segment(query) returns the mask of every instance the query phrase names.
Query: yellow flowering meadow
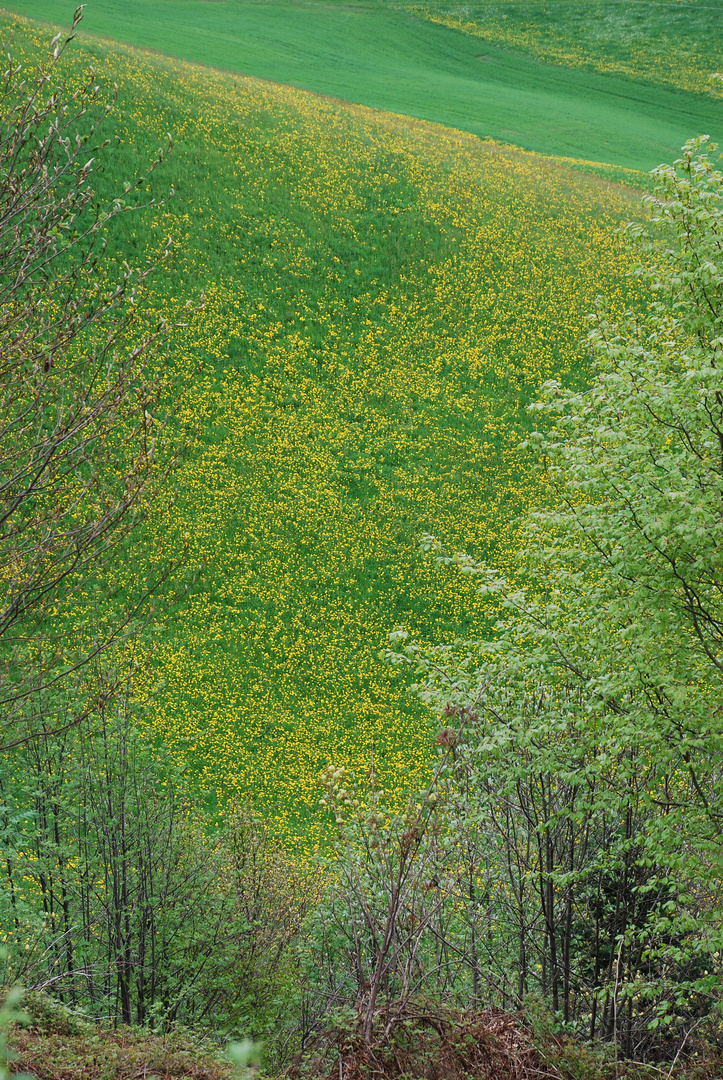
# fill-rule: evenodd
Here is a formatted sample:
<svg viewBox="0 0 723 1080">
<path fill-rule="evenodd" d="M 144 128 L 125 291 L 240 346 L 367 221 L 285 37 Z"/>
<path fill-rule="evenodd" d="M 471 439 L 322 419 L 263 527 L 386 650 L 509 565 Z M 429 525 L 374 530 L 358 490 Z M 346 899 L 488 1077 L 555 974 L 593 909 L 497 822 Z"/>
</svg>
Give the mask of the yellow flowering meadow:
<svg viewBox="0 0 723 1080">
<path fill-rule="evenodd" d="M 173 334 L 168 363 L 182 385 L 182 421 L 199 424 L 199 436 L 143 537 L 146 552 L 187 544 L 191 564 L 203 568 L 188 604 L 155 627 L 157 688 L 150 700 L 153 727 L 221 811 L 230 796 L 252 795 L 283 828 L 312 845 L 320 827 L 318 772 L 331 760 L 364 777 L 374 763 L 382 784 L 399 795 L 430 764 L 435 731 L 402 675 L 379 658 L 391 630 L 400 623 L 428 641 L 447 640 L 491 621 L 469 577 L 440 568 L 418 548 L 421 533 L 431 530 L 453 550 L 466 549 L 506 567 L 516 546 L 514 516 L 539 495 L 540 481 L 521 445 L 529 424 L 525 407 L 546 377 L 583 378 L 585 317 L 601 293 L 618 312 L 626 305 L 626 250 L 616 225 L 636 211 L 637 196 L 629 189 L 550 160 L 428 124 L 320 98 L 297 90 L 99 45 L 83 45 L 77 64 L 92 54 L 104 78 L 118 83 L 121 107 L 115 130 L 130 169 L 170 129 L 177 146 L 161 177 L 178 191 L 163 209 L 131 221 L 117 243 L 130 260 L 174 237 L 171 265 L 157 275 L 151 304 L 170 319 L 182 318 L 182 303 L 205 292 L 205 306 Z M 139 551 L 132 572 L 142 575 L 146 556 Z"/>
</svg>

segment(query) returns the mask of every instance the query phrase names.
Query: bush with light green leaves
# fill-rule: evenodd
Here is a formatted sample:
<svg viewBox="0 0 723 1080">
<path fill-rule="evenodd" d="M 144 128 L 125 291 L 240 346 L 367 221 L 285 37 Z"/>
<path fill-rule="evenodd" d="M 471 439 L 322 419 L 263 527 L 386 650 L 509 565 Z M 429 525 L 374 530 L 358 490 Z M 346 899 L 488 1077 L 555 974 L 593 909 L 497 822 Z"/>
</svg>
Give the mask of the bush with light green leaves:
<svg viewBox="0 0 723 1080">
<path fill-rule="evenodd" d="M 639 1057 L 661 1030 L 684 1039 L 715 1015 L 723 988 L 721 887 L 723 874 L 723 419 L 723 175 L 716 165 L 715 147 L 704 137 L 688 142 L 679 161 L 656 169 L 649 228 L 631 227 L 631 272 L 648 283 L 649 306 L 613 323 L 601 309 L 592 317 L 589 343 L 593 364 L 590 381 L 582 391 L 550 381 L 534 407 L 545 421 L 531 438 L 552 492 L 548 506 L 528 515 L 515 583 L 466 555 L 449 556 L 432 536 L 425 539 L 427 548 L 479 578 L 481 591 L 504 604 L 495 639 L 430 650 L 405 640 L 392 655 L 420 667 L 426 701 L 449 714 L 476 702 L 464 752 L 471 793 L 459 826 L 482 837 L 479 860 L 489 887 L 497 973 L 520 1001 L 529 992 L 542 992 L 562 1019 L 617 1043 Z"/>
</svg>

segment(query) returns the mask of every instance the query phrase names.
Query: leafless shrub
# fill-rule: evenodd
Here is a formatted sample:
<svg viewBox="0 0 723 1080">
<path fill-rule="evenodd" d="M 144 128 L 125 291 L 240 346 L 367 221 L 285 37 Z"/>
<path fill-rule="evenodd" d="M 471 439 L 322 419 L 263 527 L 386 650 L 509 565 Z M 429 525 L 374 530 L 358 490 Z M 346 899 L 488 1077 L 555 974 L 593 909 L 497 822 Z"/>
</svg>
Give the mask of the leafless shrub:
<svg viewBox="0 0 723 1080">
<path fill-rule="evenodd" d="M 103 206 L 95 200 L 93 181 L 105 143 L 98 143 L 98 128 L 115 101 L 104 103 L 93 70 L 75 90 L 62 85 L 58 66 L 83 14 L 78 7 L 69 34 L 53 39 L 50 53 L 34 70 L 26 71 L 9 53 L 0 82 L 0 567 L 0 749 L 8 749 L 34 733 L 38 693 L 78 675 L 88 662 L 129 633 L 149 598 L 166 579 L 173 557 L 159 557 L 138 585 L 102 599 L 103 615 L 97 616 L 103 571 L 125 557 L 127 540 L 140 523 L 182 448 L 170 425 L 175 401 L 156 348 L 167 333 L 162 321 L 151 325 L 140 304 L 152 266 L 113 268 L 106 256 L 106 228 L 117 215 L 142 208 L 129 192 Z M 59 730 L 78 721 L 99 700 L 96 692 L 55 725 Z M 160 149 L 148 172 L 160 164 L 165 152 Z"/>
</svg>

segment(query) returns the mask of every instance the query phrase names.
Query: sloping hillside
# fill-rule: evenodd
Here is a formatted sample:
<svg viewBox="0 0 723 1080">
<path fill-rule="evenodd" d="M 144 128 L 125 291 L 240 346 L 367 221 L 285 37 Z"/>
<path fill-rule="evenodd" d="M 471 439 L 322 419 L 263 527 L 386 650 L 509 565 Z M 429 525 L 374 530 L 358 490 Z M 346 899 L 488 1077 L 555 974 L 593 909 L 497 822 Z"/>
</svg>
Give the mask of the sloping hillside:
<svg viewBox="0 0 723 1080">
<path fill-rule="evenodd" d="M 534 0 L 470 5 L 439 3 L 404 4 L 375 0 L 345 2 L 269 0 L 93 0 L 86 9 L 83 31 L 242 74 L 274 80 L 349 101 L 433 121 L 540 152 L 603 162 L 645 171 L 674 156 L 687 138 L 704 132 L 723 141 L 723 105 L 705 92 L 709 73 L 723 65 L 716 21 L 704 4 L 598 4 L 569 0 L 549 5 Z M 73 7 L 65 0 L 8 0 L 6 6 L 28 16 L 69 23 Z"/>
<path fill-rule="evenodd" d="M 106 133 L 121 141 L 107 156 L 107 191 L 138 173 L 169 129 L 176 139 L 173 154 L 152 181 L 159 194 L 173 181 L 177 193 L 163 209 L 124 219 L 113 234 L 116 254 L 132 260 L 174 238 L 171 262 L 156 275 L 152 304 L 171 318 L 181 317 L 183 301 L 206 294 L 206 306 L 173 339 L 169 362 L 183 383 L 186 415 L 200 424 L 200 434 L 146 540 L 149 559 L 159 544 L 188 543 L 192 564 L 203 566 L 195 595 L 177 617 L 157 627 L 157 686 L 150 710 L 174 754 L 189 764 L 208 796 L 253 793 L 286 828 L 315 815 L 318 770 L 332 758 L 365 773 L 373 764 L 391 789 L 428 761 L 433 746 L 424 714 L 399 674 L 378 659 L 391 628 L 402 622 L 429 640 L 450 637 L 483 610 L 469 578 L 440 570 L 419 551 L 419 535 L 432 530 L 454 549 L 470 549 L 505 566 L 515 543 L 513 516 L 541 492 L 519 443 L 529 427 L 525 405 L 548 376 L 582 377 L 580 338 L 598 293 L 620 311 L 625 305 L 627 254 L 616 225 L 637 210 L 636 193 L 552 161 L 410 119 L 337 103 L 304 92 L 92 42 L 74 48 L 69 72 L 94 64 L 105 83 L 118 82 L 119 102 Z M 22 40 L 45 40 L 46 28 L 20 25 Z"/>
</svg>

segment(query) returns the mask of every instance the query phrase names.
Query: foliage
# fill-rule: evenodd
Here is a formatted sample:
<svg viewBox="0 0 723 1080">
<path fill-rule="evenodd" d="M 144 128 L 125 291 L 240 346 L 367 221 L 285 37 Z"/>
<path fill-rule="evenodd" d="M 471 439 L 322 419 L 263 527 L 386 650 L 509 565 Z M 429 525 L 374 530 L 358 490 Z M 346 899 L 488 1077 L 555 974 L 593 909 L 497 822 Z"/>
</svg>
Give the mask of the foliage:
<svg viewBox="0 0 723 1080">
<path fill-rule="evenodd" d="M 411 800 L 402 813 L 392 814 L 374 784 L 368 803 L 362 803 L 345 769 L 328 767 L 321 776 L 326 790 L 322 803 L 332 809 L 339 832 L 329 869 L 334 884 L 312 916 L 317 932 L 316 955 L 311 970 L 312 987 L 324 996 L 326 1009 L 354 1007 L 359 1040 L 368 1047 L 377 1037 L 380 1024 L 385 1042 L 407 1011 L 411 998 L 421 996 L 441 980 L 436 945 L 454 879 L 450 877 L 449 838 L 444 837 L 434 822 L 438 799 L 439 769 L 418 802 Z"/>
<path fill-rule="evenodd" d="M 236 1074 L 240 1080 L 251 1080 L 260 1067 L 261 1063 L 261 1044 L 256 1043 L 252 1040 L 246 1039 L 240 1042 L 230 1044 L 227 1050 L 228 1055 L 236 1066 Z"/>
<path fill-rule="evenodd" d="M 215 1028 L 229 1031 L 262 1030 L 273 1018 L 288 947 L 313 896 L 312 882 L 302 869 L 294 869 L 268 827 L 246 810 L 232 810 L 222 835 L 205 835 L 202 818 L 185 803 L 177 774 L 139 733 L 129 679 L 124 697 L 59 737 L 35 740 L 15 755 L 4 780 L 6 811 L 23 823 L 4 855 L 5 888 L 0 895 L 0 922 L 6 949 L 5 982 L 17 980 L 34 989 L 49 989 L 69 1004 L 80 1005 L 94 1016 L 166 1030 L 170 1024 L 213 1018 Z"/>
<path fill-rule="evenodd" d="M 471 815 L 486 831 L 498 892 L 496 904 L 508 970 L 519 972 L 519 993 L 537 986 L 565 1016 L 619 1041 L 628 1054 L 641 1053 L 658 1028 L 683 1041 L 706 1020 L 721 995 L 721 813 L 720 634 L 722 437 L 720 386 L 723 181 L 706 138 L 689 142 L 676 164 L 656 170 L 652 240 L 638 226 L 630 231 L 643 249 L 634 272 L 648 280 L 656 300 L 648 314 L 632 313 L 615 325 L 599 311 L 589 338 L 597 360 L 592 385 L 581 393 L 550 382 L 536 410 L 552 418 L 553 428 L 532 438 L 558 498 L 552 508 L 531 514 L 524 532 L 526 589 L 513 588 L 500 574 L 462 555 L 456 563 L 482 580 L 481 591 L 506 605 L 496 641 L 468 645 L 464 668 L 445 649 L 421 661 L 427 700 L 455 709 L 484 683 L 489 689 L 464 761 L 471 778 Z M 407 643 L 405 656 L 414 661 L 420 650 Z"/>
<path fill-rule="evenodd" d="M 29 1015 L 21 1008 L 22 992 L 19 988 L 15 988 L 5 994 L 0 1005 L 0 1080 L 8 1080 L 13 1074 L 17 1080 L 29 1080 L 26 1074 L 19 1074 L 15 1068 L 16 1056 L 12 1048 L 8 1046 L 8 1031 L 12 1026 L 29 1022 Z M 14 1069 L 11 1075 L 10 1069 L 11 1065 Z"/>
</svg>

